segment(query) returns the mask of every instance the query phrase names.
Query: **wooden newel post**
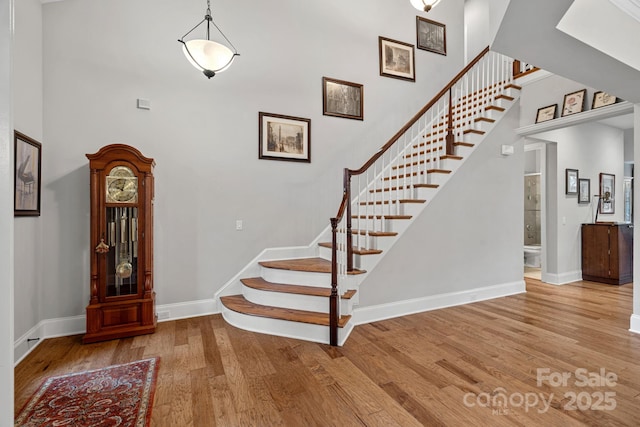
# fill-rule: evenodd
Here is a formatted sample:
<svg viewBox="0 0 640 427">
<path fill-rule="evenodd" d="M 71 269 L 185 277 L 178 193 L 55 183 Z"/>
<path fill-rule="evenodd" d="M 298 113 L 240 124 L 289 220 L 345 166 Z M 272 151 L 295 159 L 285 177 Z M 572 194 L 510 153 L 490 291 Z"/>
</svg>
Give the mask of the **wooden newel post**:
<svg viewBox="0 0 640 427">
<path fill-rule="evenodd" d="M 450 87 L 449 92 L 449 100 L 448 117 L 446 141 L 446 155 L 454 155 L 454 145 L 453 120 L 453 114 L 454 114 L 452 102 L 452 91 Z"/>
<path fill-rule="evenodd" d="M 350 191 L 351 186 L 350 182 L 351 178 L 350 170 L 346 167 L 344 170 L 344 192 L 346 196 L 347 205 L 346 206 L 346 237 L 347 267 L 347 271 L 353 271 L 353 249 L 352 226 L 352 220 L 351 197 L 350 198 L 351 189 Z"/>
<path fill-rule="evenodd" d="M 332 252 L 331 256 L 332 262 L 331 285 L 330 306 L 329 316 L 330 318 L 330 346 L 338 346 L 338 300 L 337 283 L 338 279 L 337 268 L 337 234 L 338 218 L 331 218 L 332 236 Z"/>
</svg>

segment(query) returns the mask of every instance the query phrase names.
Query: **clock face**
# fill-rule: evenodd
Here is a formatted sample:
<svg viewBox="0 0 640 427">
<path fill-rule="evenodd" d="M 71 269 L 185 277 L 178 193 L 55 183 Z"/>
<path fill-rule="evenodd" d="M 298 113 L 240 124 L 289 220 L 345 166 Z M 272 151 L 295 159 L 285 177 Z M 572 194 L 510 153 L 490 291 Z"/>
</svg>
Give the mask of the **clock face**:
<svg viewBox="0 0 640 427">
<path fill-rule="evenodd" d="M 137 202 L 138 186 L 137 178 L 131 169 L 123 166 L 117 166 L 111 170 L 110 174 L 106 178 L 106 192 L 107 202 L 114 203 L 133 203 Z"/>
</svg>

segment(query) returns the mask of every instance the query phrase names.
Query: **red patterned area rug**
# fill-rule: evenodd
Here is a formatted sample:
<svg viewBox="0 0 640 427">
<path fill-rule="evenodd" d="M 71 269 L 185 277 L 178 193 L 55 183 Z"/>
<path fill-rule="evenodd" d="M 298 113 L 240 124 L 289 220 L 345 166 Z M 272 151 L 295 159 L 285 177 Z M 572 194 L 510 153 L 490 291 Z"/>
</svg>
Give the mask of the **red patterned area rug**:
<svg viewBox="0 0 640 427">
<path fill-rule="evenodd" d="M 125 426 L 145 427 L 149 425 L 159 362 L 159 358 L 151 358 L 130 363 L 111 366 L 105 368 L 48 378 L 40 387 L 24 407 L 15 421 L 15 426 L 71 426 L 75 427 L 94 426 L 106 427 Z"/>
</svg>

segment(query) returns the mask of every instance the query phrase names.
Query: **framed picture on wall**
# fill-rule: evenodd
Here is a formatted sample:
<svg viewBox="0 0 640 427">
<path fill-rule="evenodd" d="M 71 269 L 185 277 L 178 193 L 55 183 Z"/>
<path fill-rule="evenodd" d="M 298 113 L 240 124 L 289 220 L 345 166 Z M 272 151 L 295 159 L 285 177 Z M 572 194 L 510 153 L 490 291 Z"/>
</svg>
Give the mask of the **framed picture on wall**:
<svg viewBox="0 0 640 427">
<path fill-rule="evenodd" d="M 347 118 L 353 119 L 363 120 L 363 85 L 346 81 L 323 77 L 323 115 Z"/>
<path fill-rule="evenodd" d="M 301 118 L 289 116 L 259 112 L 259 159 L 279 160 L 305 162 L 310 162 L 310 119 Z"/>
<path fill-rule="evenodd" d="M 446 26 L 441 23 L 424 18 L 420 16 L 416 16 L 417 40 L 417 45 L 418 49 L 424 50 L 439 54 L 446 56 Z"/>
<path fill-rule="evenodd" d="M 590 203 L 590 179 L 582 178 L 578 178 L 578 186 L 579 190 L 578 197 L 578 204 L 586 204 Z"/>
<path fill-rule="evenodd" d="M 414 46 L 410 44 L 394 40 L 379 36 L 379 57 L 380 75 L 383 76 L 411 81 L 415 81 L 415 61 Z"/>
<path fill-rule="evenodd" d="M 565 195 L 578 195 L 578 169 L 566 169 L 565 174 L 566 174 L 565 185 Z"/>
<path fill-rule="evenodd" d="M 14 135 L 15 172 L 14 179 L 14 216 L 40 216 L 41 194 L 41 144 L 33 139 L 15 130 Z"/>
<path fill-rule="evenodd" d="M 592 109 L 598 108 L 616 103 L 617 97 L 606 93 L 601 91 L 599 91 L 594 93 L 593 98 L 592 105 Z"/>
<path fill-rule="evenodd" d="M 557 104 L 556 104 L 545 107 L 539 108 L 537 112 L 536 119 L 535 123 L 539 123 L 554 119 L 556 116 L 557 108 Z"/>
<path fill-rule="evenodd" d="M 583 111 L 586 91 L 586 88 L 578 91 L 571 93 L 565 95 L 564 100 L 562 113 L 562 117 L 577 113 L 578 113 Z"/>
<path fill-rule="evenodd" d="M 600 205 L 599 214 L 613 214 L 615 211 L 615 174 L 600 173 L 599 177 L 600 179 L 600 193 L 599 195 Z"/>
</svg>

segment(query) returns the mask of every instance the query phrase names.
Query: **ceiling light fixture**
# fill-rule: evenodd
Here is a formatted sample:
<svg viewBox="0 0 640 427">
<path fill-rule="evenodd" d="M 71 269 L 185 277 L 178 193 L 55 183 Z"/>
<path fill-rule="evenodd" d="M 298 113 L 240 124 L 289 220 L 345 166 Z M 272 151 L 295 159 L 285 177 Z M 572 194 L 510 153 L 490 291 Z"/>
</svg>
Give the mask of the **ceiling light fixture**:
<svg viewBox="0 0 640 427">
<path fill-rule="evenodd" d="M 228 68 L 239 54 L 233 45 L 212 19 L 210 7 L 210 0 L 207 0 L 207 9 L 204 19 L 189 31 L 178 41 L 183 44 L 183 52 L 191 64 L 196 68 L 203 72 L 209 79 Z M 195 39 L 184 41 L 184 38 L 206 21 L 206 39 Z M 218 42 L 211 40 L 210 25 L 214 26 L 230 47 Z"/>
<path fill-rule="evenodd" d="M 412 6 L 418 10 L 426 12 L 428 12 L 439 3 L 440 0 L 410 0 Z"/>
</svg>

